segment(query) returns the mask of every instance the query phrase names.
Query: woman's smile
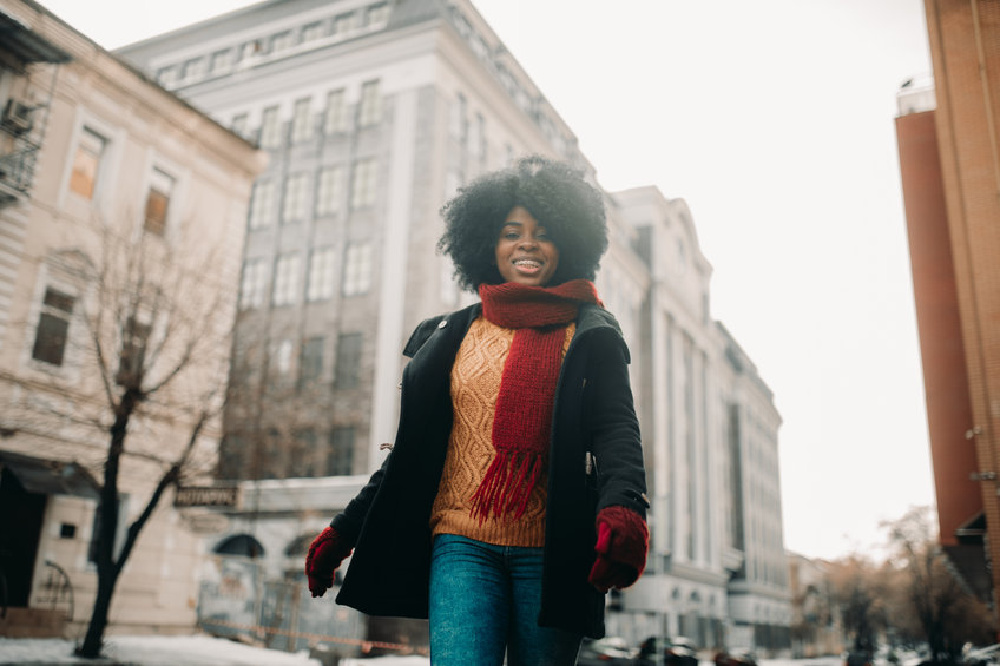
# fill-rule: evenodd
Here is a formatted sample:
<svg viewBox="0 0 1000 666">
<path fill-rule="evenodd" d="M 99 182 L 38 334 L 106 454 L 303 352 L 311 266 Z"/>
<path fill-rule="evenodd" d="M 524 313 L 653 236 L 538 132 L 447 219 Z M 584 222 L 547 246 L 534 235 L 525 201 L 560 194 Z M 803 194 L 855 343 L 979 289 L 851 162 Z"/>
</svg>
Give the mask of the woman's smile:
<svg viewBox="0 0 1000 666">
<path fill-rule="evenodd" d="M 559 251 L 548 235 L 547 230 L 523 207 L 515 206 L 510 212 L 501 230 L 495 249 L 498 269 L 505 281 L 536 286 L 545 286 L 549 284 L 558 266 L 559 258 Z"/>
</svg>

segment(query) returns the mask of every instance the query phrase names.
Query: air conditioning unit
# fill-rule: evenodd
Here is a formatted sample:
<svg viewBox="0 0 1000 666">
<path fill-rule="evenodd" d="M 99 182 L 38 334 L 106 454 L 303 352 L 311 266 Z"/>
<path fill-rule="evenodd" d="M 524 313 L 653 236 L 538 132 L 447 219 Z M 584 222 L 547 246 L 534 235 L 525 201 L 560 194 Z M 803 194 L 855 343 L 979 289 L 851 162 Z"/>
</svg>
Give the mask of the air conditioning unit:
<svg viewBox="0 0 1000 666">
<path fill-rule="evenodd" d="M 12 98 L 7 101 L 0 124 L 4 129 L 13 134 L 20 135 L 29 132 L 32 128 L 34 107 L 24 103 L 16 99 Z"/>
</svg>

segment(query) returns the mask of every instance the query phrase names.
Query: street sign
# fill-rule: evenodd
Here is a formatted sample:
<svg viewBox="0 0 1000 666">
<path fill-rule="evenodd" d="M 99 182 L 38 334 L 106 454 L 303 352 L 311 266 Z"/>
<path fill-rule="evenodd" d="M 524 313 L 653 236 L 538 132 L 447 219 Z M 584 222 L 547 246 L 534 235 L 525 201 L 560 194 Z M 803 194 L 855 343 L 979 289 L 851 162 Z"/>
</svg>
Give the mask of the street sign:
<svg viewBox="0 0 1000 666">
<path fill-rule="evenodd" d="M 174 498 L 174 507 L 223 507 L 236 508 L 238 501 L 238 486 L 190 486 L 186 487 L 178 486 Z"/>
</svg>

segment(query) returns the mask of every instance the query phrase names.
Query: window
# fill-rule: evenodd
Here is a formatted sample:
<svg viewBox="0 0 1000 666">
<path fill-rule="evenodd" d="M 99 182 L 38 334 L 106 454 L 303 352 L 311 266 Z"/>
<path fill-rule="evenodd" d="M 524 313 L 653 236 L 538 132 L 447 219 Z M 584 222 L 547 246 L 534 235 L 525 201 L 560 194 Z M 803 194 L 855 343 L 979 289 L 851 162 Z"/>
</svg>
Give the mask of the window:
<svg viewBox="0 0 1000 666">
<path fill-rule="evenodd" d="M 205 58 L 199 57 L 185 61 L 183 66 L 182 79 L 189 83 L 203 78 L 205 74 Z"/>
<path fill-rule="evenodd" d="M 71 191 L 89 200 L 93 200 L 100 175 L 101 167 L 106 151 L 108 143 L 107 139 L 89 128 L 83 127 L 73 162 L 69 186 Z"/>
<path fill-rule="evenodd" d="M 302 43 L 316 40 L 323 36 L 323 27 L 321 22 L 313 22 L 303 27 L 301 35 L 301 39 Z"/>
<path fill-rule="evenodd" d="M 249 227 L 252 229 L 258 229 L 269 225 L 273 209 L 275 185 L 272 181 L 259 181 L 254 186 L 250 209 L 249 220 Z"/>
<path fill-rule="evenodd" d="M 291 141 L 296 143 L 308 140 L 311 136 L 311 129 L 310 98 L 303 98 L 296 101 L 294 105 L 291 135 Z"/>
<path fill-rule="evenodd" d="M 299 291 L 300 262 L 298 253 L 287 253 L 279 256 L 276 261 L 274 287 L 272 301 L 275 306 L 287 305 L 295 302 Z"/>
<path fill-rule="evenodd" d="M 210 60 L 209 69 L 210 74 L 215 75 L 226 73 L 231 69 L 233 56 L 230 48 L 213 53 Z"/>
<path fill-rule="evenodd" d="M 142 321 L 134 315 L 128 318 L 122 334 L 122 344 L 119 357 L 119 366 L 115 381 L 120 385 L 135 388 L 141 387 L 145 365 L 145 357 L 149 338 L 152 328 L 151 323 Z"/>
<path fill-rule="evenodd" d="M 326 167 L 321 169 L 319 176 L 316 210 L 318 216 L 330 215 L 336 213 L 343 194 L 343 169 L 339 167 Z"/>
<path fill-rule="evenodd" d="M 234 115 L 231 121 L 230 126 L 231 131 L 243 137 L 246 137 L 249 118 L 248 113 L 242 113 L 240 114 Z"/>
<path fill-rule="evenodd" d="M 324 133 L 330 134 L 347 130 L 347 118 L 345 106 L 345 92 L 342 88 L 328 93 L 326 110 L 324 122 Z"/>
<path fill-rule="evenodd" d="M 166 88 L 168 88 L 176 84 L 178 73 L 176 66 L 167 66 L 159 69 L 157 73 L 157 80 L 160 85 Z"/>
<path fill-rule="evenodd" d="M 332 28 L 332 33 L 335 37 L 342 38 L 348 33 L 354 30 L 355 26 L 355 17 L 354 13 L 346 13 L 335 16 Z"/>
<path fill-rule="evenodd" d="M 474 121 L 470 127 L 470 133 L 468 146 L 470 154 L 475 162 L 483 165 L 486 161 L 486 141 L 485 118 L 481 113 L 477 112 L 474 117 Z"/>
<path fill-rule="evenodd" d="M 358 386 L 360 373 L 360 365 L 363 341 L 362 333 L 342 333 L 338 335 L 335 362 L 334 389 L 353 389 Z"/>
<path fill-rule="evenodd" d="M 372 262 L 371 257 L 371 243 L 363 243 L 353 243 L 348 246 L 345 259 L 342 291 L 344 296 L 353 296 L 367 293 L 371 285 Z"/>
<path fill-rule="evenodd" d="M 380 84 L 379 80 L 373 80 L 362 83 L 359 113 L 359 126 L 366 127 L 378 124 L 381 120 L 381 101 Z"/>
<path fill-rule="evenodd" d="M 272 106 L 264 109 L 262 116 L 262 120 L 260 142 L 261 147 L 271 149 L 281 146 L 281 140 L 280 125 L 278 113 L 279 109 L 278 106 Z"/>
<path fill-rule="evenodd" d="M 355 163 L 351 197 L 351 207 L 355 209 L 370 206 L 374 203 L 375 187 L 375 161 L 372 159 L 362 159 Z"/>
<path fill-rule="evenodd" d="M 311 255 L 308 279 L 307 300 L 314 301 L 331 298 L 333 295 L 334 277 L 335 249 L 330 247 L 314 250 Z"/>
<path fill-rule="evenodd" d="M 467 117 L 467 104 L 465 96 L 459 92 L 451 106 L 449 127 L 451 136 L 455 139 L 464 144 L 467 139 L 468 128 Z"/>
<path fill-rule="evenodd" d="M 355 429 L 351 427 L 336 427 L 329 432 L 327 457 L 326 476 L 350 475 L 353 471 L 353 457 L 355 441 Z"/>
<path fill-rule="evenodd" d="M 316 445 L 317 439 L 315 431 L 309 427 L 294 431 L 288 466 L 288 477 L 316 477 Z"/>
<path fill-rule="evenodd" d="M 284 445 L 283 439 L 278 429 L 273 427 L 268 429 L 268 434 L 261 447 L 262 451 L 258 455 L 255 451 L 253 466 L 263 470 L 254 476 L 259 479 L 275 479 L 284 473 L 284 460 L 282 456 Z"/>
<path fill-rule="evenodd" d="M 289 223 L 302 221 L 306 217 L 307 199 L 306 195 L 307 185 L 307 176 L 303 173 L 297 173 L 289 176 L 286 182 L 282 213 L 282 222 Z"/>
<path fill-rule="evenodd" d="M 484 40 L 479 35 L 475 35 L 470 38 L 470 45 L 474 53 L 479 57 L 484 59 L 489 56 L 489 50 Z"/>
<path fill-rule="evenodd" d="M 170 203 L 175 187 L 175 181 L 170 175 L 159 169 L 154 168 L 150 180 L 145 207 L 144 231 L 163 237 L 165 234 Z"/>
<path fill-rule="evenodd" d="M 280 376 L 287 376 L 291 369 L 292 344 L 290 340 L 286 338 L 279 341 L 275 347 L 274 356 L 274 368 Z"/>
<path fill-rule="evenodd" d="M 264 258 L 249 259 L 244 262 L 240 293 L 240 307 L 244 309 L 254 308 L 262 306 L 267 292 L 267 264 Z"/>
<path fill-rule="evenodd" d="M 383 2 L 378 4 L 372 5 L 367 8 L 366 23 L 369 27 L 376 28 L 382 27 L 388 22 L 389 8 L 388 4 Z"/>
<path fill-rule="evenodd" d="M 246 42 L 241 45 L 239 53 L 239 60 L 244 61 L 253 57 L 262 50 L 260 39 L 255 39 Z"/>
<path fill-rule="evenodd" d="M 325 339 L 318 336 L 306 338 L 303 343 L 300 356 L 299 373 L 299 385 L 303 386 L 316 381 L 320 379 L 323 369 L 323 350 Z"/>
<path fill-rule="evenodd" d="M 44 295 L 32 352 L 32 359 L 56 366 L 62 366 L 68 339 L 68 332 L 75 302 L 75 297 L 48 286 Z"/>
<path fill-rule="evenodd" d="M 270 48 L 270 53 L 276 53 L 290 48 L 292 44 L 292 36 L 290 31 L 286 31 L 276 34 L 271 37 Z"/>
</svg>

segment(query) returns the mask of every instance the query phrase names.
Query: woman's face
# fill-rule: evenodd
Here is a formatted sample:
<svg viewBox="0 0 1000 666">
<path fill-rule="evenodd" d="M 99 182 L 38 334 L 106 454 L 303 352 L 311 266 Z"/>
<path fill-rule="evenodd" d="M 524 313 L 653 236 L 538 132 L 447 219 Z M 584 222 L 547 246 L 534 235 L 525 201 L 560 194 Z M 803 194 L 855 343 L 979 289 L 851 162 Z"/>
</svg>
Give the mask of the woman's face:
<svg viewBox="0 0 1000 666">
<path fill-rule="evenodd" d="M 544 227 L 523 207 L 515 206 L 509 213 L 499 235 L 495 249 L 495 258 L 501 275 L 505 281 L 534 286 L 546 286 L 551 280 L 558 266 L 559 258 L 559 251 L 549 237 Z"/>
</svg>

